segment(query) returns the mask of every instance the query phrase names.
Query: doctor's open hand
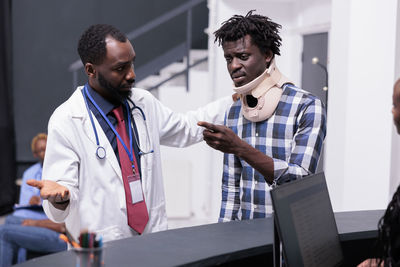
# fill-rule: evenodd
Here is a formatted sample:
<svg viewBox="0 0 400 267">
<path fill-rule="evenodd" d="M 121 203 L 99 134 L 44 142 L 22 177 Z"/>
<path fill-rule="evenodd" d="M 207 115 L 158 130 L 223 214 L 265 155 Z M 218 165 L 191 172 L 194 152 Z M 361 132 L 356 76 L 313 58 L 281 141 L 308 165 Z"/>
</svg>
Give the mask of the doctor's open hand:
<svg viewBox="0 0 400 267">
<path fill-rule="evenodd" d="M 31 179 L 27 181 L 28 186 L 29 185 L 37 188 L 40 190 L 40 194 L 41 198 L 46 199 L 56 208 L 61 210 L 65 210 L 69 203 L 69 189 L 53 181 L 47 180 L 43 180 L 39 181 L 32 179 Z"/>
<path fill-rule="evenodd" d="M 206 143 L 211 147 L 217 150 L 219 150 L 225 153 L 231 153 L 237 155 L 246 149 L 247 143 L 243 142 L 231 129 L 225 126 L 221 125 L 217 125 L 202 121 L 199 121 L 197 124 L 200 126 L 205 127 L 205 130 L 203 132 L 203 137 Z"/>
</svg>

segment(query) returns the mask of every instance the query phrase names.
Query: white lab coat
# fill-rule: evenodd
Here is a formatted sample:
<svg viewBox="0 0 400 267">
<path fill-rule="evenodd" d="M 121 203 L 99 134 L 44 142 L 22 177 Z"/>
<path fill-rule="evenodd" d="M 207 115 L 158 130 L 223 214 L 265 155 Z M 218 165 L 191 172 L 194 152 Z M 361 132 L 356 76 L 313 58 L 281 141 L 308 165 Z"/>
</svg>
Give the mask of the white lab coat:
<svg viewBox="0 0 400 267">
<path fill-rule="evenodd" d="M 100 143 L 106 149 L 106 158 L 98 159 L 95 153 L 97 147 L 94 133 L 81 91 L 82 87 L 78 87 L 71 97 L 54 111 L 49 121 L 47 147 L 43 169 L 43 178 L 54 181 L 68 188 L 70 192 L 70 203 L 66 210 L 62 211 L 55 208 L 47 201 L 43 202 L 44 210 L 49 218 L 57 222 L 65 222 L 68 229 L 76 239 L 83 228 L 93 231 L 103 236 L 103 242 L 132 236 L 136 234 L 127 224 L 125 196 L 120 167 L 111 145 L 94 116 L 93 116 Z M 149 221 L 143 233 L 167 230 L 167 221 L 159 144 L 180 147 L 186 146 L 202 140 L 202 128 L 196 125 L 197 121 L 203 120 L 223 124 L 224 113 L 232 103 L 230 96 L 219 100 L 195 111 L 184 114 L 178 114 L 173 112 L 144 89 L 132 88 L 132 101 L 138 106 L 142 108 L 146 117 L 149 137 L 147 137 L 143 118 L 138 110 L 134 108 L 133 115 L 137 128 L 141 147 L 144 151 L 154 149 L 154 153 L 148 154 L 141 157 L 142 186 L 149 215 Z"/>
</svg>

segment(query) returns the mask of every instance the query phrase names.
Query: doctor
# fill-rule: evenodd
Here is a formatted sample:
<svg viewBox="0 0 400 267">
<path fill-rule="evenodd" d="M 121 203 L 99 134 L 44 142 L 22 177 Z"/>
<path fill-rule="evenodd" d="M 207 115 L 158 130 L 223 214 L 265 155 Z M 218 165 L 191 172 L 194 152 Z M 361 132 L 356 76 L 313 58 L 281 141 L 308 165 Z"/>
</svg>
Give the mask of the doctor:
<svg viewBox="0 0 400 267">
<path fill-rule="evenodd" d="M 49 218 L 57 222 L 65 222 L 67 228 L 76 239 L 82 229 L 87 229 L 103 236 L 103 242 L 167 229 L 167 223 L 159 144 L 181 147 L 202 141 L 202 129 L 195 124 L 199 121 L 223 122 L 224 111 L 233 101 L 229 97 L 210 104 L 196 111 L 185 114 L 176 114 L 162 104 L 147 91 L 132 87 L 135 81 L 135 75 L 133 65 L 136 55 L 130 42 L 122 32 L 110 25 L 93 25 L 84 32 L 79 41 L 78 50 L 88 78 L 88 84 L 77 88 L 70 98 L 55 110 L 49 121 L 47 150 L 43 170 L 43 181 L 31 180 L 27 183 L 40 189 L 45 211 Z"/>
</svg>

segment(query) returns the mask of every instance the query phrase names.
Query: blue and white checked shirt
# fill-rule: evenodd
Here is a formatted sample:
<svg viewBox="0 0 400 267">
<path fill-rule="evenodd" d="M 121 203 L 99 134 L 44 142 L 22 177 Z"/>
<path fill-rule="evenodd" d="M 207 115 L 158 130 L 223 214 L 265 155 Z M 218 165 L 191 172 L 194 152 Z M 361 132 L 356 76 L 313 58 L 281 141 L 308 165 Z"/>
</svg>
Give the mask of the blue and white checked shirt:
<svg viewBox="0 0 400 267">
<path fill-rule="evenodd" d="M 274 163 L 274 184 L 278 185 L 310 174 L 315 173 L 324 138 L 326 134 L 326 112 L 321 100 L 307 92 L 292 85 L 288 84 L 283 87 L 283 93 L 274 114 L 269 119 L 255 123 L 244 118 L 241 111 L 241 101 L 236 101 L 228 111 L 225 120 L 225 125 L 230 128 L 243 140 L 273 159 Z M 266 217 L 272 213 L 272 205 L 269 191 L 271 187 L 260 173 L 243 160 L 232 154 L 224 153 L 224 165 L 222 181 L 222 201 L 219 222 Z"/>
</svg>

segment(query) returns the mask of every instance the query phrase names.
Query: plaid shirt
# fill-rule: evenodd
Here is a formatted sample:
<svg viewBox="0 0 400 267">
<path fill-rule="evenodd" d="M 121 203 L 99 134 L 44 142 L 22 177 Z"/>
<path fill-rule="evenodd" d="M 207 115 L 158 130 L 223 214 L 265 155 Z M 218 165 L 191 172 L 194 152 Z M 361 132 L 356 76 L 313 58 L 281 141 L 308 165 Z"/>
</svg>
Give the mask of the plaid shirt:
<svg viewBox="0 0 400 267">
<path fill-rule="evenodd" d="M 233 154 L 224 153 L 224 165 L 222 181 L 222 202 L 219 221 L 223 222 L 233 220 L 259 218 L 265 217 L 272 212 L 272 205 L 269 190 L 274 186 L 314 173 L 316 169 L 326 131 L 326 114 L 322 102 L 316 97 L 307 92 L 292 85 L 287 84 L 283 88 L 283 93 L 274 114 L 268 119 L 260 122 L 252 122 L 243 117 L 241 110 L 241 101 L 236 101 L 228 111 L 224 124 L 231 129 L 243 140 L 266 155 L 272 158 L 274 162 L 274 181 L 272 185 L 267 184 L 263 175 L 253 168 L 246 162 Z"/>
</svg>

